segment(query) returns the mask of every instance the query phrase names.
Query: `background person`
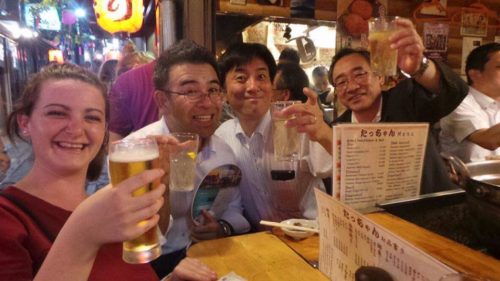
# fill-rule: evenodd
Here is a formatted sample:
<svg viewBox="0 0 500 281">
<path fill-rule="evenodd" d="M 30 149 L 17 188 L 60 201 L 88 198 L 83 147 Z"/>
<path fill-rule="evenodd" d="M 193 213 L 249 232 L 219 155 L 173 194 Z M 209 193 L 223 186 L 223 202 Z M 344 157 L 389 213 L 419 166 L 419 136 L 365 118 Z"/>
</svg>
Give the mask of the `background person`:
<svg viewBox="0 0 500 281">
<path fill-rule="evenodd" d="M 488 158 L 500 158 L 500 152 L 500 65 L 500 43 L 490 43 L 475 48 L 468 56 L 466 62 L 466 67 L 467 81 L 470 86 L 468 94 L 462 102 L 452 113 L 441 119 L 440 124 L 441 125 L 440 142 L 442 150 L 453 154 L 459 157 L 465 162 L 478 161 L 482 161 Z"/>
<path fill-rule="evenodd" d="M 278 61 L 278 65 L 281 64 L 286 63 L 290 63 L 298 65 L 300 65 L 300 56 L 297 50 L 294 49 L 289 47 L 286 47 L 286 48 L 282 50 L 279 56 Z"/>
<path fill-rule="evenodd" d="M 277 66 L 277 71 L 274 79 L 273 80 L 273 88 L 274 94 L 272 99 L 273 101 L 294 100 L 298 100 L 302 102 L 306 102 L 307 98 L 303 93 L 303 88 L 309 86 L 309 80 L 306 73 L 299 65 L 295 64 L 288 63 L 284 63 Z"/>
</svg>

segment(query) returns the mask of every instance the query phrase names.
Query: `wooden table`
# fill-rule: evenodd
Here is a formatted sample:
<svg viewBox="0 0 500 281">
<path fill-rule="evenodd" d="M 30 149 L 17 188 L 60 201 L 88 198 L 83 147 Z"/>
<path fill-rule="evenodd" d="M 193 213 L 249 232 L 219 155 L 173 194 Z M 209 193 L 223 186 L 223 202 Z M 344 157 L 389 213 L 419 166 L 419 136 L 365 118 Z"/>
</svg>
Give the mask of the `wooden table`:
<svg viewBox="0 0 500 281">
<path fill-rule="evenodd" d="M 195 245 L 188 250 L 188 256 L 199 258 L 213 268 L 221 276 L 233 271 L 249 280 L 327 280 L 325 276 L 308 264 L 304 260 L 314 263 L 319 258 L 319 235 L 314 235 L 301 241 L 296 241 L 284 235 L 280 229 L 273 229 L 273 234 L 263 232 L 259 233 L 203 242 Z M 442 262 L 459 271 L 486 278 L 493 281 L 500 280 L 500 260 L 491 257 L 448 239 L 390 214 L 386 213 L 373 213 L 366 216 L 370 219 L 403 238 Z M 301 254 L 302 260 L 295 252 Z M 280 238 L 283 243 L 278 243 Z"/>
<path fill-rule="evenodd" d="M 276 236 L 268 232 L 260 232 L 252 234 L 236 236 L 221 239 L 204 241 L 196 244 L 189 248 L 187 252 L 187 256 L 197 258 L 215 270 L 220 277 L 225 275 L 232 271 L 250 281 L 254 280 L 279 281 L 285 280 L 290 281 L 326 281 L 329 279 L 309 264 Z M 318 253 L 318 240 L 302 240 L 303 244 L 309 244 L 309 248 L 315 248 L 316 260 Z"/>
</svg>

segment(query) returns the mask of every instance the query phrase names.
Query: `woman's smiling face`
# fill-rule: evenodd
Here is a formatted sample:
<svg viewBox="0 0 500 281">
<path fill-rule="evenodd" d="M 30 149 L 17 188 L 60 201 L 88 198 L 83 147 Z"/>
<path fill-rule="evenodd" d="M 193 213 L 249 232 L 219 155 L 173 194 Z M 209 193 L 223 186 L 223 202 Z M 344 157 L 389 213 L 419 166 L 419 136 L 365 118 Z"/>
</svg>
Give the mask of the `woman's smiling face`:
<svg viewBox="0 0 500 281">
<path fill-rule="evenodd" d="M 42 84 L 39 96 L 34 106 L 30 116 L 24 115 L 18 116 L 18 121 L 21 132 L 31 140 L 35 157 L 35 165 L 41 165 L 47 169 L 51 169 L 53 173 L 64 174 L 79 171 L 86 171 L 89 164 L 97 154 L 104 140 L 106 124 L 105 115 L 105 100 L 100 91 L 95 86 L 78 80 L 70 79 L 55 80 L 51 79 Z"/>
</svg>

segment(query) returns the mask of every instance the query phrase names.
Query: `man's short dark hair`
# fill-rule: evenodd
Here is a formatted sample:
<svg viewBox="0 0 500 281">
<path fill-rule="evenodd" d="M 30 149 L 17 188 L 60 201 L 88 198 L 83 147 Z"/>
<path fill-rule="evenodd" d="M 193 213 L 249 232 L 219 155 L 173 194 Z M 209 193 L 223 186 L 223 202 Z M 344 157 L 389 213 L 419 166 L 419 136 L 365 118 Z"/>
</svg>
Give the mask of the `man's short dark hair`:
<svg viewBox="0 0 500 281">
<path fill-rule="evenodd" d="M 366 59 L 367 62 L 370 63 L 370 54 L 367 50 L 363 49 L 342 48 L 332 59 L 328 75 L 328 77 L 330 84 L 335 85 L 333 79 L 333 74 L 334 68 L 337 62 L 344 57 L 349 55 L 356 54 L 361 56 Z"/>
<path fill-rule="evenodd" d="M 271 81 L 273 80 L 276 72 L 276 63 L 274 58 L 271 53 L 266 46 L 256 43 L 237 43 L 230 46 L 219 59 L 219 68 L 221 76 L 221 83 L 225 85 L 225 79 L 228 72 L 234 68 L 250 63 L 254 58 L 258 58 L 264 61 L 269 69 L 269 73 Z"/>
<path fill-rule="evenodd" d="M 495 43 L 489 43 L 478 47 L 472 50 L 468 56 L 466 61 L 465 72 L 467 76 L 467 81 L 469 85 L 473 85 L 473 82 L 470 77 L 468 72 L 473 69 L 481 71 L 484 71 L 485 64 L 488 62 L 492 54 L 500 50 L 500 43 L 493 42 Z"/>
<path fill-rule="evenodd" d="M 204 47 L 199 45 L 193 41 L 184 39 L 176 43 L 163 52 L 157 60 L 155 67 L 153 79 L 155 89 L 159 90 L 166 89 L 164 88 L 169 82 L 169 75 L 172 68 L 176 65 L 188 63 L 193 64 L 208 64 L 213 67 L 220 81 L 220 77 L 216 60 L 214 55 L 209 50 Z"/>
<path fill-rule="evenodd" d="M 299 100 L 303 102 L 307 102 L 307 96 L 304 95 L 303 90 L 304 87 L 309 87 L 309 81 L 307 75 L 303 69 L 299 65 L 291 63 L 286 63 L 278 65 L 277 73 L 281 73 L 281 75 L 277 76 L 280 79 L 276 81 L 275 85 L 276 89 L 281 90 L 289 89 L 291 95 L 290 100 Z"/>
<path fill-rule="evenodd" d="M 312 74 L 313 77 L 320 77 L 328 75 L 328 69 L 324 66 L 318 66 L 313 69 Z"/>
<path fill-rule="evenodd" d="M 281 51 L 279 58 L 279 63 L 291 63 L 300 64 L 300 57 L 298 52 L 294 49 L 287 47 Z"/>
</svg>

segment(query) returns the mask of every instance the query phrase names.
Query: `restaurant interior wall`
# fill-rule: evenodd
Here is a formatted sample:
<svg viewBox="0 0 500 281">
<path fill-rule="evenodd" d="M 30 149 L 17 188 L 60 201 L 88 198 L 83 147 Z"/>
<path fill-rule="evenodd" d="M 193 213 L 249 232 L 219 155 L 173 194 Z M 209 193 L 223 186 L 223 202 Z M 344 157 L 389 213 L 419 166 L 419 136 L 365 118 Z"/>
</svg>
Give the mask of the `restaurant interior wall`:
<svg viewBox="0 0 500 281">
<path fill-rule="evenodd" d="M 219 14 L 230 13 L 250 14 L 256 17 L 276 16 L 290 18 L 290 4 L 291 0 L 282 0 L 283 6 L 267 5 L 258 4 L 258 0 L 246 0 L 246 5 L 239 5 L 231 4 L 229 0 L 219 0 L 218 7 Z M 454 24 L 450 24 L 448 40 L 448 44 L 447 63 L 458 73 L 460 72 L 462 57 L 462 45 L 463 37 L 460 33 L 460 25 Z M 413 18 L 413 12 L 424 0 L 388 0 L 388 11 L 389 15 L 396 15 L 408 18 Z M 483 44 L 494 41 L 495 36 L 500 36 L 500 28 L 494 26 L 500 25 L 497 19 L 500 17 L 500 0 L 480 0 L 479 2 L 487 7 L 489 10 L 498 12 L 496 18 L 489 17 L 489 26 L 487 36 L 482 38 Z M 337 1 L 349 1 L 347 0 L 315 0 L 315 19 L 322 20 L 336 20 Z M 462 8 L 478 2 L 478 0 L 447 0 L 447 7 L 449 12 L 454 13 L 460 12 Z M 422 34 L 423 28 L 423 22 L 418 22 L 416 25 L 420 34 Z"/>
</svg>

